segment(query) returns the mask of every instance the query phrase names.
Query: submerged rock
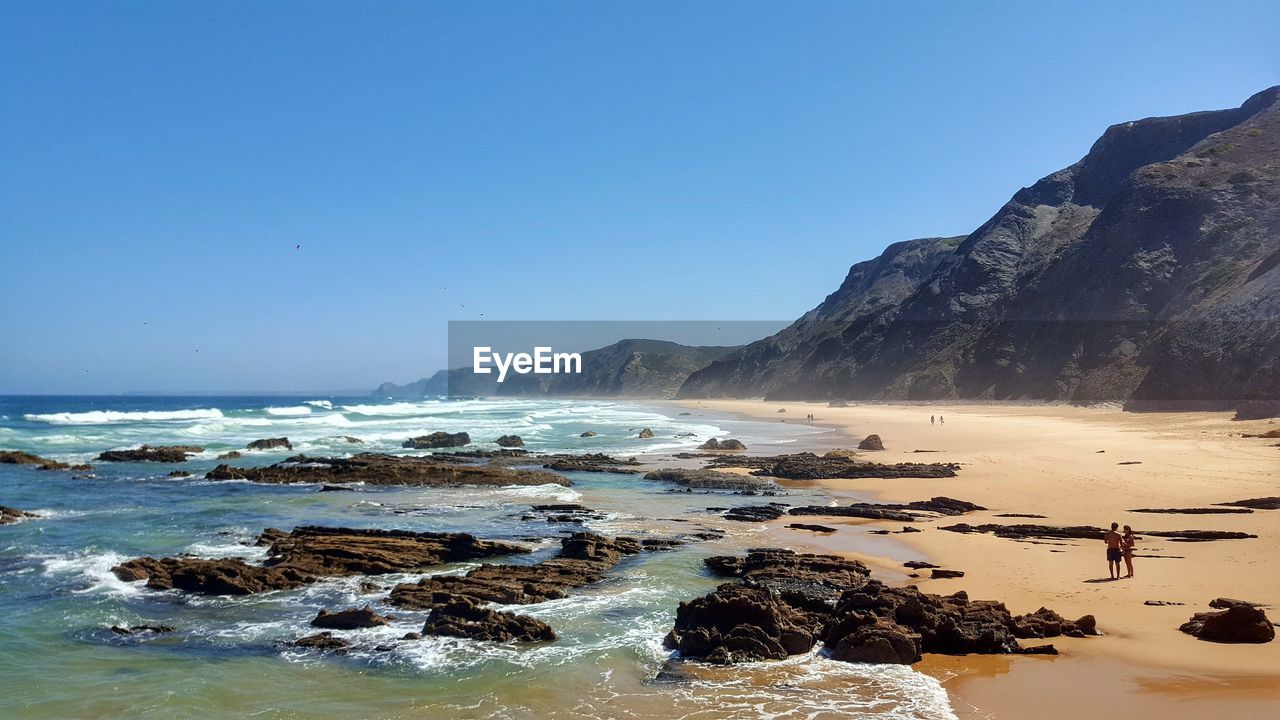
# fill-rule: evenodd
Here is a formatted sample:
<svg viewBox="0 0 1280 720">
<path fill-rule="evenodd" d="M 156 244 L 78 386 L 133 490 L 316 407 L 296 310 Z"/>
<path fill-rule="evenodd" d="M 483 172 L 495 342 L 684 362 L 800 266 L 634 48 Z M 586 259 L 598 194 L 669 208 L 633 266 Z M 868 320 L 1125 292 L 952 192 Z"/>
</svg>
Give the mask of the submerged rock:
<svg viewBox="0 0 1280 720">
<path fill-rule="evenodd" d="M 189 456 L 203 452 L 204 448 L 196 446 L 152 446 L 144 444 L 138 448 L 122 450 L 114 450 L 101 452 L 97 459 L 101 461 L 118 462 L 159 462 L 174 463 L 187 461 Z"/>
<path fill-rule="evenodd" d="M 293 645 L 297 647 L 325 651 L 332 651 L 342 655 L 351 644 L 348 640 L 335 636 L 330 632 L 326 631 L 318 634 L 304 637 L 294 641 Z"/>
<path fill-rule="evenodd" d="M 363 608 L 356 608 L 335 612 L 331 612 L 322 608 L 317 615 L 310 623 L 312 627 L 345 630 L 373 627 L 390 624 L 388 619 L 373 611 L 368 605 Z"/>
<path fill-rule="evenodd" d="M 585 431 L 578 436 L 581 438 L 587 438 L 594 437 L 598 435 L 598 433 L 591 431 Z"/>
<path fill-rule="evenodd" d="M 542 467 L 560 472 L 601 472 L 630 474 L 640 472 L 629 468 L 641 465 L 635 458 L 622 459 L 599 453 L 577 454 L 579 455 L 562 454 L 542 456 L 544 463 Z"/>
<path fill-rule="evenodd" d="M 529 604 L 567 597 L 567 590 L 599 582 L 605 573 L 625 556 L 640 553 L 641 546 L 635 539 L 621 537 L 612 539 L 586 532 L 579 532 L 562 539 L 560 552 L 553 558 L 531 565 L 500 565 L 484 564 L 463 575 L 435 576 L 395 586 L 390 593 L 389 602 L 398 607 L 413 609 L 432 609 L 463 596 L 478 601 L 505 604 Z"/>
<path fill-rule="evenodd" d="M 262 565 L 252 565 L 239 558 L 207 559 L 190 557 L 158 558 L 145 557 L 130 560 L 111 569 L 123 581 L 147 580 L 147 588 L 159 590 L 177 589 L 194 593 L 216 595 L 242 595 L 300 587 L 321 577 L 363 574 L 370 575 L 419 571 L 447 563 L 508 554 L 528 553 L 527 547 L 501 542 L 480 540 L 466 533 L 418 533 L 406 531 L 372 530 L 308 526 L 294 529 L 291 533 L 269 529 L 258 540 L 259 544 L 269 545 L 267 561 Z"/>
<path fill-rule="evenodd" d="M 426 449 L 456 447 L 460 447 L 470 444 L 471 440 L 466 432 L 450 433 L 438 431 L 430 434 L 411 438 L 402 443 L 402 447 L 413 449 Z"/>
<path fill-rule="evenodd" d="M 146 633 L 153 634 L 161 634 L 175 632 L 177 627 L 166 625 L 161 625 L 141 624 L 143 625 L 125 626 L 114 625 L 109 628 L 112 633 L 122 636 L 127 636 Z"/>
<path fill-rule="evenodd" d="M 78 471 L 87 471 L 93 468 L 88 465 L 72 465 L 21 451 L 2 450 L 0 454 L 0 464 L 34 465 L 43 470 L 61 470 L 68 469 Z"/>
<path fill-rule="evenodd" d="M 423 634 L 466 638 L 483 641 L 502 642 L 530 642 L 551 641 L 557 639 L 556 632 L 546 623 L 533 617 L 484 608 L 476 601 L 464 596 L 449 601 L 432 609 L 424 625 Z"/>
<path fill-rule="evenodd" d="M 247 449 L 252 450 L 268 450 L 282 448 L 292 450 L 293 446 L 287 437 L 281 437 L 279 438 L 269 438 L 254 440 L 247 444 Z"/>
<path fill-rule="evenodd" d="M 775 489 L 776 485 L 771 481 L 752 476 L 720 471 L 701 469 L 683 469 L 674 468 L 651 471 L 645 474 L 643 479 L 673 483 L 680 486 L 696 489 L 727 490 L 756 490 Z"/>
<path fill-rule="evenodd" d="M 654 438 L 654 434 L 652 430 L 646 427 L 642 429 L 639 433 L 637 437 L 640 439 L 650 439 Z"/>
<path fill-rule="evenodd" d="M 12 524 L 27 519 L 40 517 L 37 514 L 4 506 L 0 506 L 0 525 Z"/>
<path fill-rule="evenodd" d="M 221 464 L 204 476 L 211 480 L 248 480 L 254 482 L 278 484 L 297 483 L 334 484 L 361 482 L 372 485 L 437 486 L 488 486 L 557 484 L 567 486 L 571 483 L 561 475 L 534 470 L 513 469 L 499 466 L 447 463 L 431 458 L 410 457 L 371 453 L 362 453 L 349 458 L 296 456 L 270 466 L 258 468 L 242 468 Z"/>
</svg>

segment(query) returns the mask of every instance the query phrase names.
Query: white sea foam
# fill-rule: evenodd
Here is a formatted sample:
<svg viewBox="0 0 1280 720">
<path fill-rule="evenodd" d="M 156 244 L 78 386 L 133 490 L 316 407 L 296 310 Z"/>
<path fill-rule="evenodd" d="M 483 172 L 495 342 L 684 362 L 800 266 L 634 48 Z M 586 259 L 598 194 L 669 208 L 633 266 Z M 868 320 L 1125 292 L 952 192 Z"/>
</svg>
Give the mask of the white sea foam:
<svg viewBox="0 0 1280 720">
<path fill-rule="evenodd" d="M 575 502 L 583 498 L 581 493 L 565 486 L 551 483 L 541 485 L 527 486 L 504 486 L 499 489 L 507 496 L 511 497 L 553 500 L 564 503 Z"/>
<path fill-rule="evenodd" d="M 333 406 L 332 402 L 328 400 L 311 400 L 303 402 L 305 403 L 303 404 L 326 409 L 331 409 Z"/>
<path fill-rule="evenodd" d="M 265 410 L 269 415 L 289 417 L 298 416 L 305 416 L 311 414 L 311 407 L 299 406 L 294 407 L 267 407 Z"/>
<path fill-rule="evenodd" d="M 54 424 L 105 424 L 137 422 L 184 421 L 222 418 L 223 414 L 218 408 L 169 411 L 92 411 L 76 413 L 67 412 L 40 414 L 26 414 L 22 417 L 27 421 Z"/>
<path fill-rule="evenodd" d="M 45 574 L 53 576 L 68 575 L 78 578 L 87 583 L 86 586 L 73 589 L 74 594 L 99 592 L 116 595 L 134 595 L 139 593 L 140 589 L 137 585 L 123 581 L 115 576 L 111 569 L 125 560 L 124 556 L 114 552 L 106 552 L 94 553 L 90 552 L 42 558 Z"/>
</svg>

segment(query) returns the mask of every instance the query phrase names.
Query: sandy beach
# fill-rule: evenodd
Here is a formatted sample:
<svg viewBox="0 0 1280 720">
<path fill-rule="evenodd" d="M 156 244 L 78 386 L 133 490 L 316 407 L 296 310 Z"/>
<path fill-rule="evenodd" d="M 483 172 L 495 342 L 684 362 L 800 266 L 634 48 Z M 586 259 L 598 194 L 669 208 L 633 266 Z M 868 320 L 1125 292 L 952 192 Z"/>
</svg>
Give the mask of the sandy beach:
<svg viewBox="0 0 1280 720">
<path fill-rule="evenodd" d="M 870 530 L 900 530 L 902 523 L 823 517 L 818 521 L 840 529 L 825 538 L 786 528 L 786 516 L 770 529 L 779 543 L 842 553 L 866 562 L 886 581 L 917 584 L 925 591 L 945 594 L 964 589 L 974 598 L 1003 600 L 1015 614 L 1048 607 L 1070 618 L 1093 613 L 1106 636 L 1081 640 L 1055 639 L 1059 657 L 928 657 L 916 668 L 942 679 L 961 718 L 1057 718 L 1112 712 L 1128 718 L 1274 717 L 1280 702 L 1280 641 L 1261 645 L 1226 645 L 1200 641 L 1178 631 L 1178 626 L 1220 596 L 1280 606 L 1280 511 L 1258 510 L 1248 514 L 1208 515 L 1134 513 L 1137 508 L 1195 508 L 1244 499 L 1280 495 L 1280 448 L 1274 440 L 1241 437 L 1280 427 L 1275 421 L 1232 422 L 1230 413 L 1133 414 L 1117 410 L 1060 406 L 924 405 L 860 405 L 837 409 L 818 404 L 748 401 L 688 401 L 684 406 L 754 418 L 798 422 L 812 412 L 818 425 L 831 427 L 831 447 L 852 447 L 866 434 L 880 434 L 887 450 L 863 455 L 878 462 L 946 461 L 962 465 L 958 478 L 820 481 L 841 501 L 909 502 L 942 495 L 978 503 L 988 510 L 916 525 L 924 532 L 874 536 Z M 985 534 L 960 534 L 936 529 L 956 522 L 1104 526 L 1113 521 L 1143 531 L 1202 529 L 1244 531 L 1258 538 L 1194 543 L 1142 538 L 1134 578 L 1110 582 L 1101 541 L 1021 542 Z M 917 558 L 966 573 L 962 579 L 909 579 L 901 562 Z M 1009 513 L 1044 515 L 1043 519 L 994 517 Z M 1165 601 L 1182 605 L 1148 606 L 1145 601 Z M 930 415 L 940 415 L 946 422 L 931 426 Z"/>
</svg>

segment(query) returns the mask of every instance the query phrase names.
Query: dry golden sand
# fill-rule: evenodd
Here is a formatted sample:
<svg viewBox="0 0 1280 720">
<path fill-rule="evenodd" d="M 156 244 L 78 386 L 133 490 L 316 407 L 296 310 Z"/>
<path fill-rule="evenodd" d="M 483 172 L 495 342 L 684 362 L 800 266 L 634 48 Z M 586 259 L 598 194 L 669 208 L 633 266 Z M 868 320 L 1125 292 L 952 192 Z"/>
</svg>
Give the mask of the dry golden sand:
<svg viewBox="0 0 1280 720">
<path fill-rule="evenodd" d="M 1017 614 L 1046 606 L 1070 618 L 1094 613 L 1107 637 L 1056 641 L 1060 657 L 929 657 L 917 668 L 943 679 L 962 718 L 1073 718 L 1104 713 L 1130 718 L 1280 718 L 1280 640 L 1263 645 L 1226 645 L 1197 641 L 1176 628 L 1215 597 L 1225 596 L 1273 605 L 1272 620 L 1280 620 L 1280 510 L 1228 515 L 1175 515 L 1128 513 L 1135 508 L 1207 507 L 1215 503 L 1280 494 L 1280 450 L 1276 441 L 1239 436 L 1280 427 L 1272 421 L 1232 422 L 1229 413 L 1132 414 L 1117 410 L 1048 406 L 945 405 L 941 406 L 862 405 L 837 409 L 815 404 L 750 401 L 689 401 L 686 406 L 776 421 L 781 406 L 792 423 L 812 411 L 819 425 L 833 427 L 832 445 L 848 446 L 869 433 L 879 433 L 888 449 L 864 456 L 881 462 L 944 461 L 963 465 L 957 479 L 822 480 L 838 498 L 901 503 L 945 494 L 990 508 L 961 518 L 971 524 L 990 522 L 1102 526 L 1114 521 L 1142 530 L 1219 529 L 1251 532 L 1259 538 L 1184 544 L 1150 537 L 1139 542 L 1138 553 L 1166 556 L 1135 559 L 1135 578 L 1110 582 L 1101 541 L 1030 543 L 936 529 L 960 519 L 913 523 L 925 532 L 876 537 L 871 529 L 900 529 L 901 524 L 815 517 L 812 521 L 841 528 L 825 538 L 785 528 L 788 517 L 772 524 L 771 533 L 781 543 L 845 553 L 867 562 L 887 581 L 916 582 L 926 592 L 968 591 L 971 597 L 1002 600 Z M 966 572 L 965 578 L 949 580 L 908 579 L 901 563 L 914 557 Z M 998 513 L 1034 513 L 1047 519 L 995 518 Z M 1146 600 L 1182 601 L 1182 606 L 1151 607 Z M 944 416 L 945 424 L 930 426 L 930 414 Z"/>
</svg>

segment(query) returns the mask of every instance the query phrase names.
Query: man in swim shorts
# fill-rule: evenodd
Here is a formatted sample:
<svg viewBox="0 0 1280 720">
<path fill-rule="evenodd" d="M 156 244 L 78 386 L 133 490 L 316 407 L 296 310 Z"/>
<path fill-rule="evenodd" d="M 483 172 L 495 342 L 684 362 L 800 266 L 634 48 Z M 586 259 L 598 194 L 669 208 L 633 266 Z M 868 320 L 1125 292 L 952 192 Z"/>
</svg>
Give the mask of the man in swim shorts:
<svg viewBox="0 0 1280 720">
<path fill-rule="evenodd" d="M 1106 552 L 1110 577 L 1112 580 L 1119 579 L 1121 563 L 1124 557 L 1121 547 L 1123 537 L 1118 531 L 1119 523 L 1113 522 L 1109 531 L 1104 533 L 1104 540 L 1107 546 Z"/>
</svg>

